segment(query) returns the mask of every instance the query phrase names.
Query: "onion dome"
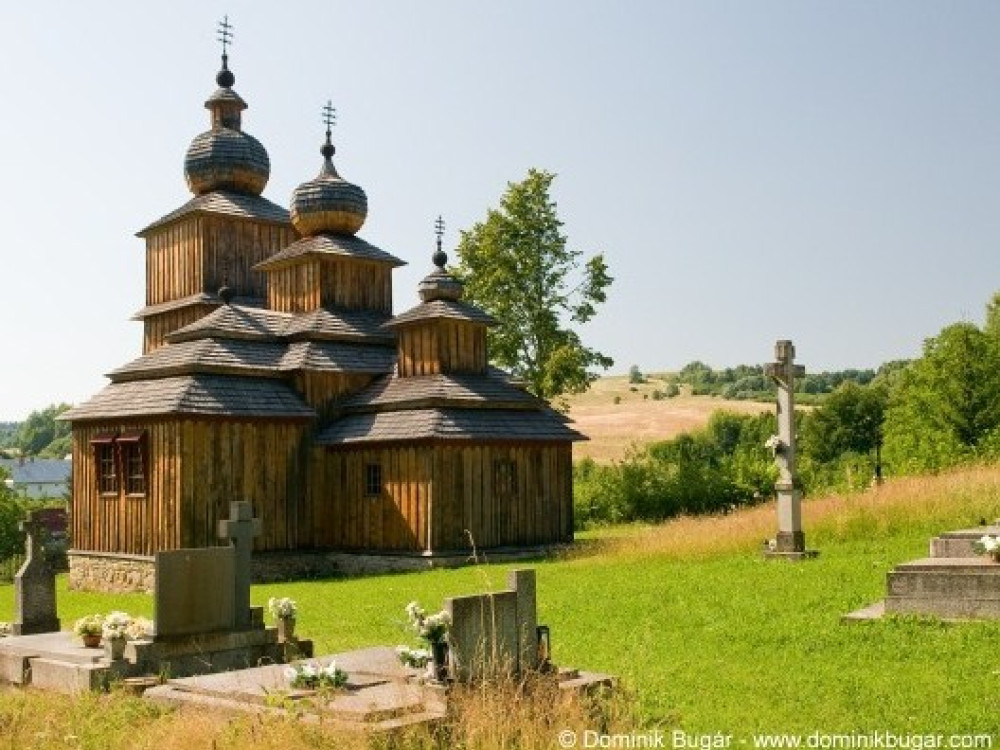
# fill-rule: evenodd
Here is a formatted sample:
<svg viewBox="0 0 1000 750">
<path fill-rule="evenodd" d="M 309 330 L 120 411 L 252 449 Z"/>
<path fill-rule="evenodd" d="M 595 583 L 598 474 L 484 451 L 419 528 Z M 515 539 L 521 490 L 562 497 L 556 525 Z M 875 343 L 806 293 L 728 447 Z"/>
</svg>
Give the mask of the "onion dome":
<svg viewBox="0 0 1000 750">
<path fill-rule="evenodd" d="M 335 149 L 331 141 L 331 127 L 334 115 L 333 109 L 328 103 L 324 111 L 327 126 L 325 143 L 320 151 L 324 158 L 324 163 L 318 176 L 314 179 L 300 185 L 293 191 L 290 210 L 292 224 L 300 234 L 307 237 L 323 233 L 355 235 L 363 225 L 367 214 L 367 196 L 362 188 L 343 179 L 337 172 L 332 159 Z"/>
<path fill-rule="evenodd" d="M 442 248 L 442 239 L 444 231 L 444 220 L 439 216 L 435 224 L 435 229 L 437 236 L 437 248 L 432 257 L 433 264 L 438 268 L 422 280 L 418 286 L 418 294 L 423 302 L 429 302 L 437 300 L 445 300 L 456 301 L 460 300 L 464 292 L 464 285 L 445 270 L 447 255 Z"/>
<path fill-rule="evenodd" d="M 216 78 L 219 88 L 204 104 L 211 113 L 211 129 L 195 137 L 187 151 L 184 167 L 186 180 L 192 192 L 199 195 L 216 190 L 227 190 L 255 195 L 261 195 L 269 177 L 270 164 L 267 152 L 258 140 L 241 130 L 241 113 L 248 105 L 232 88 L 236 78 L 228 68 L 227 53 L 222 54 L 222 67 Z"/>
</svg>

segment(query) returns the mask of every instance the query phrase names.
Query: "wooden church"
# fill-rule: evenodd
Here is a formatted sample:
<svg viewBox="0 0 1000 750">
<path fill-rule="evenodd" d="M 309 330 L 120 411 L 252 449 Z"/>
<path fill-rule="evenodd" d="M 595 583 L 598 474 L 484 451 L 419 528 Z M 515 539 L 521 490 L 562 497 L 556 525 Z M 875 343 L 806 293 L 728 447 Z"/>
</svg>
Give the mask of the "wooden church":
<svg viewBox="0 0 1000 750">
<path fill-rule="evenodd" d="M 255 541 L 255 561 L 268 577 L 333 571 L 346 554 L 433 558 L 468 554 L 470 550 L 523 550 L 573 540 L 571 443 L 582 438 L 560 415 L 488 363 L 486 332 L 492 318 L 462 300 L 462 285 L 446 271 L 439 223 L 435 270 L 419 284 L 420 305 L 393 317 L 392 271 L 405 262 L 358 237 L 368 211 L 365 191 L 340 177 L 334 165 L 329 104 L 321 172 L 293 192 L 289 212 L 261 196 L 270 174 L 269 156 L 261 143 L 241 128 L 246 104 L 236 91 L 224 47 L 217 89 L 206 102 L 212 127 L 192 140 L 183 165 L 192 199 L 139 232 L 146 245 L 146 306 L 134 316 L 144 325 L 143 356 L 111 372 L 107 388 L 66 414 L 73 427 L 73 461 L 71 586 L 120 591 L 151 586 L 154 554 L 160 550 L 218 545 L 217 521 L 227 517 L 230 500 L 250 501 L 263 532 Z"/>
</svg>

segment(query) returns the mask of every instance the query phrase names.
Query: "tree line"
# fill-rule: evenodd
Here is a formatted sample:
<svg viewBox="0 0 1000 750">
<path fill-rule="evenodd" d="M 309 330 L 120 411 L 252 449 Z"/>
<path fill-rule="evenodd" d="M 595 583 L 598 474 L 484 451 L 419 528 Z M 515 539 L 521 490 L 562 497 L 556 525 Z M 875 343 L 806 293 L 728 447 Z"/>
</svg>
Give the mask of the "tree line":
<svg viewBox="0 0 1000 750">
<path fill-rule="evenodd" d="M 68 422 L 57 421 L 57 417 L 70 408 L 70 404 L 58 403 L 32 412 L 24 422 L 16 423 L 4 423 L 0 432 L 0 452 L 24 456 L 35 456 L 43 458 L 62 458 L 70 453 L 72 449 L 71 427 Z"/>
<path fill-rule="evenodd" d="M 1000 292 L 989 303 L 984 327 L 963 321 L 946 327 L 936 336 L 926 340 L 919 359 L 886 363 L 876 370 L 843 371 L 818 380 L 819 384 L 834 386 L 814 410 L 795 413 L 799 450 L 799 477 L 805 494 L 859 489 L 870 485 L 880 459 L 879 469 L 887 477 L 937 471 L 966 463 L 1000 460 Z M 722 512 L 772 498 L 777 474 L 766 440 L 778 430 L 774 414 L 747 416 L 721 412 L 714 414 L 705 428 L 668 440 L 636 448 L 620 462 L 605 467 L 584 459 L 574 469 L 577 524 L 665 519 L 682 514 Z M 695 361 L 681 372 L 682 381 L 716 389 L 721 381 L 735 383 L 758 377 L 752 365 L 719 372 Z"/>
</svg>

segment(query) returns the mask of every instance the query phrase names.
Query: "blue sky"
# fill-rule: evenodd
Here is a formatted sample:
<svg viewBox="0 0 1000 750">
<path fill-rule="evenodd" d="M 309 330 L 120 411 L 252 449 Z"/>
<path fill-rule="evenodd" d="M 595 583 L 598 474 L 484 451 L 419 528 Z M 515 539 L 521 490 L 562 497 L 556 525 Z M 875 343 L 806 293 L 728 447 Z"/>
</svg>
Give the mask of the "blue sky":
<svg viewBox="0 0 1000 750">
<path fill-rule="evenodd" d="M 415 303 L 417 282 L 430 268 L 434 217 L 443 213 L 449 227 L 446 244 L 496 205 L 508 181 L 521 180 L 532 166 L 555 172 L 554 194 L 572 248 L 606 254 L 615 282 L 607 304 L 583 336 L 617 361 L 613 371 L 675 369 L 696 358 L 717 366 L 767 361 L 776 338 L 794 338 L 800 359 L 812 370 L 863 367 L 918 354 L 923 340 L 957 319 L 981 321 L 984 304 L 1000 283 L 1000 2 L 623 1 L 387 2 L 176 2 L 168 3 L 6 3 L 0 13 L 0 196 L 4 221 L 0 295 L 5 365 L 0 376 L 0 419 L 17 419 L 53 401 L 81 401 L 105 385 L 104 373 L 140 354 L 142 326 L 127 319 L 144 304 L 143 244 L 133 233 L 188 200 L 181 164 L 190 139 L 207 128 L 206 100 L 220 61 L 214 24 L 228 12 L 237 36 L 230 57 L 238 91 L 250 105 L 243 126 L 268 148 L 273 168 L 265 196 L 285 206 L 295 185 L 314 176 L 320 165 L 320 107 L 329 97 L 337 108 L 337 169 L 369 193 L 369 217 L 360 235 L 411 263 L 394 276 L 397 311 Z"/>
</svg>

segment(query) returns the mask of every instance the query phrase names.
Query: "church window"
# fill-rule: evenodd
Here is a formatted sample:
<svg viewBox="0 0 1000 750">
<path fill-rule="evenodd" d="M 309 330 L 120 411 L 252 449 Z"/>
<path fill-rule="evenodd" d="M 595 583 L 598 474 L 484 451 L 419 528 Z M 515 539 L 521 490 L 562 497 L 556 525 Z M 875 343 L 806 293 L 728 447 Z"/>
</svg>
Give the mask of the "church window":
<svg viewBox="0 0 1000 750">
<path fill-rule="evenodd" d="M 91 441 L 94 452 L 94 465 L 98 491 L 103 495 L 118 493 L 118 468 L 114 442 L 115 434 L 103 433 L 95 436 Z"/>
<path fill-rule="evenodd" d="M 145 431 L 123 433 L 116 439 L 119 447 L 126 495 L 145 495 L 147 488 L 147 464 Z"/>
<path fill-rule="evenodd" d="M 494 496 L 500 499 L 511 499 L 517 496 L 517 465 L 515 461 L 508 459 L 496 459 L 494 462 Z"/>
<path fill-rule="evenodd" d="M 377 497 L 382 495 L 382 467 L 380 463 L 374 462 L 366 463 L 365 478 L 365 495 L 368 497 Z"/>
</svg>

